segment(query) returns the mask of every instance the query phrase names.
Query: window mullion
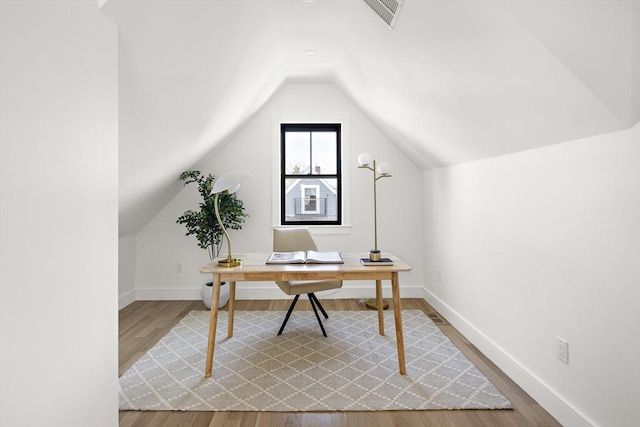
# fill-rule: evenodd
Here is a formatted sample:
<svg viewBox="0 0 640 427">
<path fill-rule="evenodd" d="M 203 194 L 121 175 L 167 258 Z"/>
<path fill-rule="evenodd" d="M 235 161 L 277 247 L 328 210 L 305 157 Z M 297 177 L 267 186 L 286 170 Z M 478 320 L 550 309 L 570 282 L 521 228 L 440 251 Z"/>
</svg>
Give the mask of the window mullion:
<svg viewBox="0 0 640 427">
<path fill-rule="evenodd" d="M 309 133 L 309 170 L 308 175 L 312 175 L 313 173 L 313 131 L 310 130 Z"/>
</svg>

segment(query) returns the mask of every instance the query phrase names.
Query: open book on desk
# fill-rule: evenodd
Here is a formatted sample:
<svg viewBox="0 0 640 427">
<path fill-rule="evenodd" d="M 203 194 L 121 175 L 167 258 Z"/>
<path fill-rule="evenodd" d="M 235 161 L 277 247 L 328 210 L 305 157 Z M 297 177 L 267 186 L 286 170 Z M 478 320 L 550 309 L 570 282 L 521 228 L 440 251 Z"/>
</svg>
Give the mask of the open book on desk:
<svg viewBox="0 0 640 427">
<path fill-rule="evenodd" d="M 273 252 L 265 263 L 270 264 L 343 264 L 344 262 L 341 256 L 338 252 L 301 251 L 297 251 L 293 252 Z"/>
</svg>

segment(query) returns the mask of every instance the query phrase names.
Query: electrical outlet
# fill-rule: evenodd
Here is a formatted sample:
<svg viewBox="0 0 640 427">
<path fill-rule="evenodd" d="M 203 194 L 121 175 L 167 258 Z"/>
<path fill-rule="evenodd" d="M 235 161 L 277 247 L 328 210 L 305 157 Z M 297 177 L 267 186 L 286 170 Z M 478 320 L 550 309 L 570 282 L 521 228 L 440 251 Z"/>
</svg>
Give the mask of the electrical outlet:
<svg viewBox="0 0 640 427">
<path fill-rule="evenodd" d="M 568 358 L 568 342 L 564 339 L 560 337 L 556 337 L 556 355 L 558 359 L 567 364 L 569 363 Z"/>
<path fill-rule="evenodd" d="M 182 263 L 180 262 L 176 262 L 176 266 L 175 267 L 176 273 L 182 273 Z"/>
</svg>

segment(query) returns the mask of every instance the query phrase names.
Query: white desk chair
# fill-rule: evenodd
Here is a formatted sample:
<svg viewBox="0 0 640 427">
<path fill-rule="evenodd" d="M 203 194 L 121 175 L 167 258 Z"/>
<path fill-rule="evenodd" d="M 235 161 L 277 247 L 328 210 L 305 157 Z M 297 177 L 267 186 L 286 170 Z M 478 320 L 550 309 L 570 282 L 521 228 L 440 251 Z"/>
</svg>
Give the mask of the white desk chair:
<svg viewBox="0 0 640 427">
<path fill-rule="evenodd" d="M 342 288 L 342 281 L 330 280 L 320 280 L 318 281 L 285 281 L 276 283 L 285 294 L 290 295 L 295 295 L 280 329 L 277 335 L 281 335 L 298 300 L 301 294 L 307 294 L 312 307 L 324 336 L 328 337 L 317 310 L 318 307 L 326 319 L 328 319 L 328 315 L 313 292 Z M 307 228 L 287 228 L 285 229 L 274 229 L 273 246 L 273 251 L 278 252 L 306 251 L 310 250 L 317 251 L 317 247 L 312 236 Z"/>
</svg>

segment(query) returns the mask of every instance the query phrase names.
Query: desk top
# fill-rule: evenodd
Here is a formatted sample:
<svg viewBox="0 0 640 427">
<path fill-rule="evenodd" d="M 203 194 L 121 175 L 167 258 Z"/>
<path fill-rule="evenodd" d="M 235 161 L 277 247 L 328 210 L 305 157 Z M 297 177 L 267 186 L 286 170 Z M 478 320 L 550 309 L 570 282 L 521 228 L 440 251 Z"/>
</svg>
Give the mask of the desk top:
<svg viewBox="0 0 640 427">
<path fill-rule="evenodd" d="M 234 257 L 242 260 L 242 266 L 229 268 L 217 266 L 217 260 L 202 267 L 199 271 L 204 274 L 221 274 L 221 280 L 235 281 L 286 280 L 357 280 L 390 279 L 392 273 L 411 270 L 411 267 L 399 258 L 389 253 L 383 253 L 382 256 L 393 259 L 393 265 L 379 266 L 363 266 L 360 262 L 360 258 L 367 257 L 368 253 L 356 253 L 340 252 L 345 264 L 265 264 L 271 253 L 246 253 L 234 254 Z"/>
</svg>

